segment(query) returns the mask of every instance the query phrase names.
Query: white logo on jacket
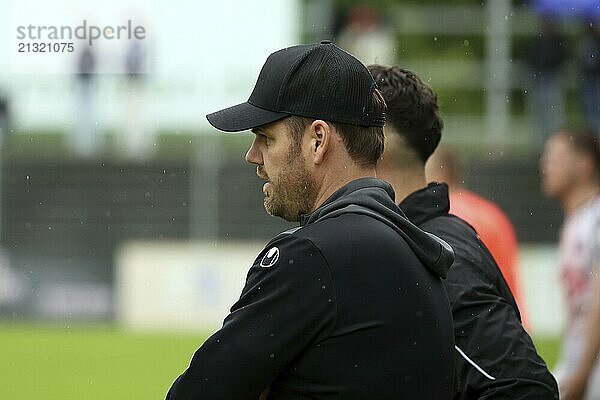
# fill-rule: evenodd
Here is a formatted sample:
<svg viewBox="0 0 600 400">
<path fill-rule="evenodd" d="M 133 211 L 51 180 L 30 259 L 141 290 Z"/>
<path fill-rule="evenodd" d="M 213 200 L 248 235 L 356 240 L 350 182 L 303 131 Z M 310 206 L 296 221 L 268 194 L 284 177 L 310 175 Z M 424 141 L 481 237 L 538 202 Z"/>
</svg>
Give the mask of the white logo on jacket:
<svg viewBox="0 0 600 400">
<path fill-rule="evenodd" d="M 279 249 L 276 247 L 271 247 L 273 248 L 269 249 L 261 261 L 260 264 L 261 267 L 270 267 L 272 266 L 278 261 L 279 257 Z"/>
</svg>

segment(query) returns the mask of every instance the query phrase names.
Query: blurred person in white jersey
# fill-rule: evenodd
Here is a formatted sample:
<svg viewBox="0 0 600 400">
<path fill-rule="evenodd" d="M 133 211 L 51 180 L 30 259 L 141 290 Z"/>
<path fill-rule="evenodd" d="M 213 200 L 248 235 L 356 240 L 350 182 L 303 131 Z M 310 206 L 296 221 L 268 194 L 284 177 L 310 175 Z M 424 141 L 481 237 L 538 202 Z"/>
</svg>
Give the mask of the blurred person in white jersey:
<svg viewBox="0 0 600 400">
<path fill-rule="evenodd" d="M 599 180 L 600 150 L 597 138 L 590 133 L 578 132 L 572 129 L 562 129 L 555 133 L 547 142 L 540 162 L 542 190 L 549 197 L 556 198 L 561 204 L 565 217 L 564 223 L 560 234 L 559 251 L 560 272 L 568 309 L 568 322 L 563 339 L 560 358 L 555 371 L 559 386 L 562 400 L 600 400 L 600 364 L 598 360 L 600 345 L 600 188 Z"/>
</svg>

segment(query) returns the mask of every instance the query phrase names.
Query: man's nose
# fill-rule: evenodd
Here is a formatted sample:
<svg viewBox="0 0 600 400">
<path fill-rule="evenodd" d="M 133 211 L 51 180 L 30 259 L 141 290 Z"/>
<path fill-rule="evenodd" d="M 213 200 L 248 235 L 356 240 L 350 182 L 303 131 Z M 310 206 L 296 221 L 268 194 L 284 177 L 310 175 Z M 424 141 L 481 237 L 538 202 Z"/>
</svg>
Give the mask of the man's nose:
<svg viewBox="0 0 600 400">
<path fill-rule="evenodd" d="M 257 147 L 256 139 L 255 139 L 246 154 L 245 158 L 248 163 L 251 163 L 257 165 L 262 165 L 263 163 L 262 156 L 258 148 Z"/>
</svg>

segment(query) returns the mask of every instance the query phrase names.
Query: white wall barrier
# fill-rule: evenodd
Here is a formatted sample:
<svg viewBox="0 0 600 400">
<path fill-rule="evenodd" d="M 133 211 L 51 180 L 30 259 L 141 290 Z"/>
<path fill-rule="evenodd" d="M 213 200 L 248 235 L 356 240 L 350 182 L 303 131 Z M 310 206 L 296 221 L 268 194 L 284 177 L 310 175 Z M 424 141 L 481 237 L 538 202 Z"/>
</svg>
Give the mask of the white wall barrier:
<svg viewBox="0 0 600 400">
<path fill-rule="evenodd" d="M 131 242 L 123 246 L 117 254 L 116 299 L 117 320 L 126 328 L 139 329 L 195 330 L 210 332 L 220 327 L 231 306 L 239 298 L 248 270 L 265 243 L 229 242 L 158 242 Z M 520 271 L 522 287 L 526 297 L 527 316 L 529 320 L 532 334 L 554 336 L 559 335 L 565 322 L 564 304 L 558 276 L 556 246 L 545 245 L 521 246 L 520 257 Z"/>
<path fill-rule="evenodd" d="M 531 326 L 530 333 L 535 335 L 552 336 L 560 335 L 566 320 L 566 311 L 562 289 L 559 278 L 557 246 L 553 245 L 528 245 L 520 247 L 520 275 L 522 286 L 526 299 L 527 316 Z"/>
<path fill-rule="evenodd" d="M 116 309 L 117 319 L 123 327 L 135 329 L 156 329 L 213 331 L 220 327 L 231 306 L 238 299 L 245 282 L 246 275 L 255 258 L 266 243 L 170 242 L 159 241 L 155 242 L 129 242 L 118 251 L 116 262 Z"/>
</svg>

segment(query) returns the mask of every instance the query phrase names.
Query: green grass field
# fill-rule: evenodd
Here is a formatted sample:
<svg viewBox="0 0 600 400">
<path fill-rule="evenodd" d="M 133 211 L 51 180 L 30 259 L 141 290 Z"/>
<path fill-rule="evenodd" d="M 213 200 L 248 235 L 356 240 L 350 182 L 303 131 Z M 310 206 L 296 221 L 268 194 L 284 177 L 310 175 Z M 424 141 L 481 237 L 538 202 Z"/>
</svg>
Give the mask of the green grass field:
<svg viewBox="0 0 600 400">
<path fill-rule="evenodd" d="M 163 399 L 171 383 L 186 367 L 192 354 L 207 336 L 199 334 L 154 334 L 130 333 L 111 327 L 94 325 L 71 327 L 28 324 L 8 324 L 0 324 L 0 399 L 23 400 L 59 399 L 64 400 L 74 400 Z M 558 340 L 537 338 L 536 343 L 541 354 L 551 366 L 555 363 L 559 347 Z"/>
<path fill-rule="evenodd" d="M 0 326 L 0 399 L 22 400 L 61 399 L 85 400 L 132 399 L 163 399 L 171 383 L 186 367 L 193 352 L 205 339 L 206 335 L 145 334 L 127 333 L 111 327 L 93 326 L 83 326 L 72 328 L 31 325 L 4 325 Z"/>
</svg>

